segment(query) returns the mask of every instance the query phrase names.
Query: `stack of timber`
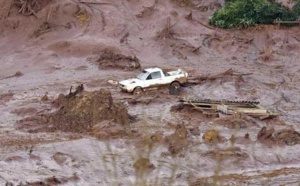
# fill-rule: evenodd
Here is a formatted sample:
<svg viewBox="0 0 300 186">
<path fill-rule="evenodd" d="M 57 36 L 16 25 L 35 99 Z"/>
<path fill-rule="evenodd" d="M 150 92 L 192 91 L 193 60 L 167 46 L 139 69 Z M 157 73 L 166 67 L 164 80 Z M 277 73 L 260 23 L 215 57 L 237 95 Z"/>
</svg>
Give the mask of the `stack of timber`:
<svg viewBox="0 0 300 186">
<path fill-rule="evenodd" d="M 220 100 L 202 99 L 188 98 L 180 98 L 179 100 L 182 104 L 192 106 L 197 110 L 201 111 L 204 114 L 210 116 L 219 116 L 219 112 L 228 115 L 234 115 L 245 114 L 254 117 L 259 117 L 260 119 L 264 119 L 272 117 L 278 116 L 278 114 L 270 111 L 259 106 L 259 102 L 255 101 L 240 101 Z"/>
</svg>

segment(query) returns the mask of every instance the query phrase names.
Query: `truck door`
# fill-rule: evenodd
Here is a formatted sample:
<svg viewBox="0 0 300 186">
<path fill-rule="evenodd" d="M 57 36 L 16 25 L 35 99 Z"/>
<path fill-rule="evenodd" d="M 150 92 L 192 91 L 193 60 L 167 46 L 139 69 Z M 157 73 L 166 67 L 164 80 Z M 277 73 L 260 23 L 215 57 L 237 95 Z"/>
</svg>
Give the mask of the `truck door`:
<svg viewBox="0 0 300 186">
<path fill-rule="evenodd" d="M 162 85 L 163 83 L 163 79 L 160 71 L 156 71 L 158 72 L 154 72 L 150 73 L 146 79 L 145 84 L 146 86 L 144 87 L 148 87 L 152 89 L 156 89 L 160 86 L 158 85 Z"/>
</svg>

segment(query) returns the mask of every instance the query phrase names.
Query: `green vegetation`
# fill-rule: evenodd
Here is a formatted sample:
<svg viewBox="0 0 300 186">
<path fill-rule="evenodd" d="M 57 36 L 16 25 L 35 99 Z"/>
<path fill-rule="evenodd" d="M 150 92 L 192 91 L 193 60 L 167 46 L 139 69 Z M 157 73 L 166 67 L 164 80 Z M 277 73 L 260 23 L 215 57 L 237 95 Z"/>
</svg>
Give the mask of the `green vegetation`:
<svg viewBox="0 0 300 186">
<path fill-rule="evenodd" d="M 267 1 L 268 0 L 227 0 L 223 8 L 213 14 L 210 20 L 210 24 L 218 27 L 227 29 L 230 28 L 241 28 L 246 27 L 253 26 L 257 24 L 272 24 L 275 20 L 290 21 L 294 21 L 299 19 L 300 13 L 300 0 L 294 0 L 295 4 L 292 10 L 291 10 L 284 6 L 280 3 Z"/>
</svg>

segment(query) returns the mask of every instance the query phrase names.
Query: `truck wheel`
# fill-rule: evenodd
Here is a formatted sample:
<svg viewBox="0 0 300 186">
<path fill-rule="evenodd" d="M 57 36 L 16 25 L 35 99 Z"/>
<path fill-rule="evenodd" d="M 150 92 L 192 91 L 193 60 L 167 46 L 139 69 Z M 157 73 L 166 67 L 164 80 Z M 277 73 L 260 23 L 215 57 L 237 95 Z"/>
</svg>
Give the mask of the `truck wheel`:
<svg viewBox="0 0 300 186">
<path fill-rule="evenodd" d="M 140 87 L 136 87 L 133 91 L 133 95 L 141 95 L 143 93 L 143 89 Z"/>
<path fill-rule="evenodd" d="M 171 84 L 169 88 L 169 93 L 172 95 L 178 95 L 180 91 L 181 86 L 179 82 L 175 82 L 171 83 Z"/>
</svg>

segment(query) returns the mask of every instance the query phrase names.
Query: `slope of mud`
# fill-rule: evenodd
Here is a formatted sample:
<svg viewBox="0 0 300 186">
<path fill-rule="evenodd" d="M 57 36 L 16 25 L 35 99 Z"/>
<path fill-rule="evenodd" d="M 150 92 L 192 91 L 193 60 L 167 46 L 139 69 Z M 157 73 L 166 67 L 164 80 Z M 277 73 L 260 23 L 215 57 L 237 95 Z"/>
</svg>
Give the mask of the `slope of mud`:
<svg viewBox="0 0 300 186">
<path fill-rule="evenodd" d="M 0 184 L 58 185 L 221 185 L 298 185 L 300 181 L 299 177 L 300 157 L 299 143 L 300 101 L 299 97 L 300 67 L 298 62 L 299 56 L 300 28 L 271 25 L 262 25 L 252 28 L 237 30 L 222 30 L 208 25 L 209 16 L 224 4 L 223 0 L 204 1 L 196 0 L 141 0 L 137 1 L 119 0 L 65 0 L 37 1 L 40 6 L 33 5 L 34 13 L 27 8 L 22 13 L 20 5 L 10 3 L 13 1 L 0 0 L 0 137 L 1 141 L 0 172 Z M 183 88 L 180 96 L 208 99 L 253 100 L 260 102 L 262 106 L 280 114 L 278 118 L 263 121 L 245 116 L 212 118 L 206 116 L 191 108 L 176 107 L 178 97 L 169 95 L 167 90 L 153 91 L 141 97 L 126 94 L 121 92 L 118 87 L 109 85 L 108 80 L 120 80 L 135 77 L 140 69 L 155 66 L 167 69 L 184 68 L 193 78 L 194 82 Z M 68 97 L 66 88 L 76 84 L 86 84 L 85 90 L 74 96 Z M 235 76 L 234 71 L 247 75 Z"/>
</svg>

